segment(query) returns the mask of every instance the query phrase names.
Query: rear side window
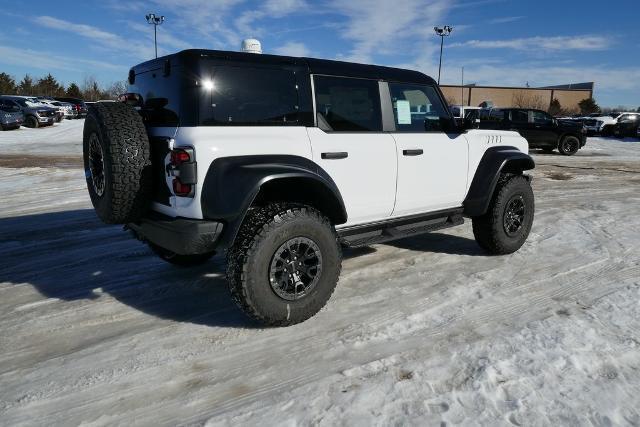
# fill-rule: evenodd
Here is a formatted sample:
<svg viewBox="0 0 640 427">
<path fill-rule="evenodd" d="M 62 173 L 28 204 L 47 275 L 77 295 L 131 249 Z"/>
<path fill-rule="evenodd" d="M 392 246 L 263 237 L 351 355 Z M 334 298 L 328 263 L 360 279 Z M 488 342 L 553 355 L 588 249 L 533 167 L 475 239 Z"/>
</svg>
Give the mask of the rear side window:
<svg viewBox="0 0 640 427">
<path fill-rule="evenodd" d="M 228 126 L 249 125 L 257 126 L 298 125 L 298 89 L 294 72 L 286 69 L 255 68 L 247 67 L 219 66 L 214 67 L 211 80 L 205 82 L 201 88 L 200 119 L 201 125 L 209 126 L 222 125 Z"/>
<path fill-rule="evenodd" d="M 324 121 L 322 128 L 330 127 L 326 130 L 341 131 L 382 131 L 381 107 L 380 103 L 379 86 L 377 81 L 362 79 L 315 76 L 314 81 L 316 108 L 319 119 Z"/>
<path fill-rule="evenodd" d="M 429 86 L 399 83 L 389 83 L 397 132 L 444 132 L 443 121 L 449 122 L 451 118 L 434 87 Z"/>
</svg>

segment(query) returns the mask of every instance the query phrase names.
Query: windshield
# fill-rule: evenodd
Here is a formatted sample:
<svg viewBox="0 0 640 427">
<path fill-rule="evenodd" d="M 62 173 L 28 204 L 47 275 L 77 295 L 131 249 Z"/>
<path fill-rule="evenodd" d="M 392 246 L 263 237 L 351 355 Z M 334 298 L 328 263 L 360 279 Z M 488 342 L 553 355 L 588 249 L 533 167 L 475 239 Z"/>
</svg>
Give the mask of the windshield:
<svg viewBox="0 0 640 427">
<path fill-rule="evenodd" d="M 42 107 L 44 104 L 40 102 L 36 99 L 35 98 L 33 99 L 26 99 L 25 102 L 27 106 L 32 107 Z"/>
</svg>

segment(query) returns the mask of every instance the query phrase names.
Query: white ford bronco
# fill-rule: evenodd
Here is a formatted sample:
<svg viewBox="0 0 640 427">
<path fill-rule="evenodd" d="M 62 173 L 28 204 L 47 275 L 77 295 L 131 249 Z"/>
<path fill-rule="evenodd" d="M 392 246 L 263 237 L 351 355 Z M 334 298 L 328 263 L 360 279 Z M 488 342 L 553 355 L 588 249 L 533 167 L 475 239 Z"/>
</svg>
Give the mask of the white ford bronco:
<svg viewBox="0 0 640 427">
<path fill-rule="evenodd" d="M 515 132 L 473 129 L 471 124 L 455 122 L 434 79 L 416 71 L 325 60 L 209 50 L 188 50 L 136 65 L 129 73 L 129 90 L 120 103 L 98 103 L 91 106 L 83 132 L 84 163 L 89 193 L 98 216 L 108 224 L 122 224 L 167 262 L 182 266 L 203 263 L 216 252 L 226 251 L 228 283 L 232 297 L 248 315 L 267 325 L 291 325 L 312 317 L 326 304 L 337 284 L 341 268 L 341 248 L 368 245 L 463 224 L 465 217 L 471 218 L 476 242 L 490 254 L 509 254 L 519 249 L 528 237 L 534 217 L 534 199 L 529 177 L 522 172 L 535 168 L 525 139 Z"/>
</svg>

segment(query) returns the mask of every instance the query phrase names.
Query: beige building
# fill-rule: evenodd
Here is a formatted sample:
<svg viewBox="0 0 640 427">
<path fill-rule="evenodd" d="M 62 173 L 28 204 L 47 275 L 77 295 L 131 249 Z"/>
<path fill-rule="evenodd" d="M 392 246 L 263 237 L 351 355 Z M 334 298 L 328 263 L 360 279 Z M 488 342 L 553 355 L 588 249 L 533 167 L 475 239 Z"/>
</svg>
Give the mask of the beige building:
<svg viewBox="0 0 640 427">
<path fill-rule="evenodd" d="M 572 112 L 579 112 L 578 102 L 593 97 L 594 82 L 584 83 L 545 87 L 541 88 L 515 87 L 481 86 L 471 85 L 463 87 L 459 86 L 443 85 L 441 87 L 445 97 L 450 105 L 483 106 L 506 107 L 521 107 L 536 108 L 544 110 L 548 109 L 553 99 L 557 99 L 564 110 Z"/>
</svg>

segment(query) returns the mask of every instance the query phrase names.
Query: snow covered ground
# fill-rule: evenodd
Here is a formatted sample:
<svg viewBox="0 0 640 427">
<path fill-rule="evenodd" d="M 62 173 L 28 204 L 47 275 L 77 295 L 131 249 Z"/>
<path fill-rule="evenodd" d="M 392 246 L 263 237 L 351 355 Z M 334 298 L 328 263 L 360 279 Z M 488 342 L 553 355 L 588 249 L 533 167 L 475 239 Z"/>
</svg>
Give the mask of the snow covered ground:
<svg viewBox="0 0 640 427">
<path fill-rule="evenodd" d="M 80 164 L 82 121 L 69 121 L 48 129 L 0 133 L 0 367 L 0 425 L 362 425 L 640 425 L 640 181 L 640 142 L 592 138 L 575 157 L 535 153 L 536 220 L 530 239 L 518 253 L 502 257 L 486 256 L 474 243 L 470 223 L 454 229 L 359 250 L 346 251 L 342 278 L 327 308 L 304 324 L 282 329 L 263 329 L 247 321 L 228 299 L 224 277 L 224 262 L 219 256 L 206 266 L 187 271 L 166 265 L 118 227 L 102 225 L 91 210 Z"/>
</svg>

